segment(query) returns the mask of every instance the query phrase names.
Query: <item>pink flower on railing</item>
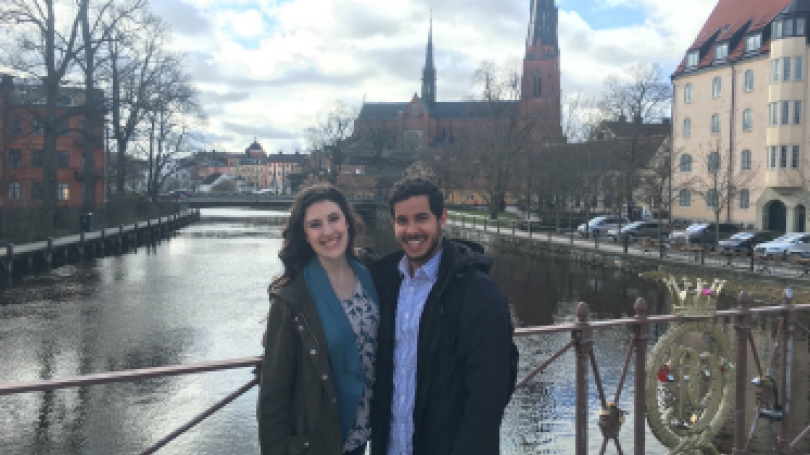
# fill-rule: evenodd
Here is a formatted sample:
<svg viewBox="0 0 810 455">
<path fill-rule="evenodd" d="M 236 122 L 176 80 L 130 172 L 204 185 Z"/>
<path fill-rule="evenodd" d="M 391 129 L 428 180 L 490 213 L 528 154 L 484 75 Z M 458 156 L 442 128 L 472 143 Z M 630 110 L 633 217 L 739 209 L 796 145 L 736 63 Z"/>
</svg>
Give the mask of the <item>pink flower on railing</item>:
<svg viewBox="0 0 810 455">
<path fill-rule="evenodd" d="M 703 288 L 701 291 L 702 294 L 709 297 L 713 296 L 712 290 L 708 288 Z"/>
</svg>

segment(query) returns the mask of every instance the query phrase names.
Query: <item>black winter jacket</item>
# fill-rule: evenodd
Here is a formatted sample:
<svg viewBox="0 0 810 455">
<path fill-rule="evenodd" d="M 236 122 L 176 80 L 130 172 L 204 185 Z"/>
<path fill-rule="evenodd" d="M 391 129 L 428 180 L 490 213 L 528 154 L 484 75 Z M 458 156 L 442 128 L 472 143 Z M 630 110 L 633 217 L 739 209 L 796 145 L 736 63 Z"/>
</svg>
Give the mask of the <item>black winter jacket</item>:
<svg viewBox="0 0 810 455">
<path fill-rule="evenodd" d="M 506 297 L 488 274 L 492 259 L 453 241 L 444 240 L 442 257 L 437 280 L 429 295 L 420 320 L 417 353 L 417 383 L 414 416 L 413 455 L 495 455 L 499 454 L 500 424 L 514 385 L 513 362 L 517 361 L 512 341 L 513 330 Z M 372 269 L 381 303 L 376 372 L 377 376 L 372 407 L 372 455 L 386 455 L 389 438 L 393 389 L 393 366 L 396 307 L 402 278 L 397 266 L 404 253 L 398 252 L 383 258 Z"/>
</svg>

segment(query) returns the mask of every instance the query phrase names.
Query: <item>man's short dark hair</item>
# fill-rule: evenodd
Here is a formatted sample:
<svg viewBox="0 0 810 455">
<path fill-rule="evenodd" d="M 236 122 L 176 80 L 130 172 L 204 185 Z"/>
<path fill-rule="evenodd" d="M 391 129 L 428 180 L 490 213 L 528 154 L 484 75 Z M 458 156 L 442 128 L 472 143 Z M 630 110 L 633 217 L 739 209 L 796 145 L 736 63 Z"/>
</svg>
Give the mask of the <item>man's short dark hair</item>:
<svg viewBox="0 0 810 455">
<path fill-rule="evenodd" d="M 394 184 L 390 198 L 390 211 L 392 216 L 394 216 L 394 205 L 415 196 L 427 196 L 430 210 L 437 218 L 441 218 L 444 208 L 444 197 L 437 185 L 430 181 L 422 178 L 407 177 Z"/>
</svg>

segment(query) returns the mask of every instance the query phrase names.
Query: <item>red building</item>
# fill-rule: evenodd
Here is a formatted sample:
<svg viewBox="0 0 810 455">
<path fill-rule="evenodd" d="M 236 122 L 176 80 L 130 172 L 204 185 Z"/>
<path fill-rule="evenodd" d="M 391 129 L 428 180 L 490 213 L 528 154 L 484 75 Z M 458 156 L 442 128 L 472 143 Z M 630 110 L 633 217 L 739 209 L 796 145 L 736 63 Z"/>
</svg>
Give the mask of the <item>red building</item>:
<svg viewBox="0 0 810 455">
<path fill-rule="evenodd" d="M 369 147 L 369 141 L 374 142 L 374 137 L 384 129 L 396 131 L 396 148 L 407 150 L 443 149 L 457 141 L 463 132 L 474 128 L 492 116 L 486 105 L 480 101 L 437 101 L 436 71 L 433 54 L 432 27 L 431 23 L 428 39 L 425 65 L 422 73 L 421 96 L 414 94 L 410 101 L 389 103 L 364 103 L 355 125 L 355 139 L 360 139 L 358 147 Z M 502 101 L 501 106 L 508 110 L 508 115 L 522 117 L 542 116 L 542 140 L 557 140 L 563 136 L 560 124 L 560 73 L 557 25 L 558 11 L 554 0 L 531 0 L 529 24 L 523 63 L 520 99 Z"/>
<path fill-rule="evenodd" d="M 0 79 L 0 206 L 23 206 L 40 204 L 43 198 L 43 127 L 38 115 L 43 111 L 43 88 L 41 84 L 23 80 L 15 80 L 12 76 L 2 75 Z M 85 142 L 83 130 L 85 117 L 83 113 L 85 95 L 83 89 L 63 87 L 60 91 L 57 116 L 63 118 L 57 143 L 55 160 L 57 169 L 57 201 L 60 206 L 82 204 L 82 183 L 81 179 Z M 102 142 L 98 141 L 99 145 L 94 150 L 94 175 L 104 176 L 104 155 Z M 105 201 L 103 177 L 95 182 L 95 200 L 98 205 Z M 103 124 L 93 129 L 98 138 L 103 135 Z"/>
</svg>

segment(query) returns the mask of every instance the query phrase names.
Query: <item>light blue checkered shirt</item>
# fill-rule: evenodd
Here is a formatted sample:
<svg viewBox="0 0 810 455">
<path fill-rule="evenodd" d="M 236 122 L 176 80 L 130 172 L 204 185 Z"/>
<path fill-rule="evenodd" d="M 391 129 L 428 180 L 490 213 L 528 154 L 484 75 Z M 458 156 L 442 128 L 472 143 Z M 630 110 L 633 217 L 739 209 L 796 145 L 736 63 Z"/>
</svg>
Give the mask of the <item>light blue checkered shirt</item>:
<svg viewBox="0 0 810 455">
<path fill-rule="evenodd" d="M 399 293 L 395 325 L 394 366 L 393 375 L 394 383 L 390 435 L 387 455 L 412 455 L 414 425 L 413 418 L 416 390 L 417 348 L 420 319 L 428 296 L 436 281 L 443 250 L 441 249 L 429 261 L 416 270 L 412 278 L 409 274 L 407 256 L 403 257 L 398 266 L 399 270 L 404 276 Z"/>
</svg>

